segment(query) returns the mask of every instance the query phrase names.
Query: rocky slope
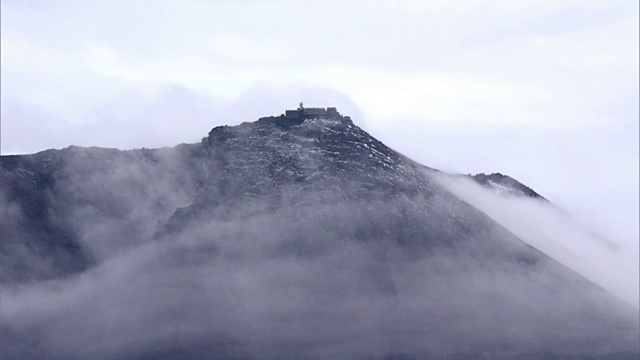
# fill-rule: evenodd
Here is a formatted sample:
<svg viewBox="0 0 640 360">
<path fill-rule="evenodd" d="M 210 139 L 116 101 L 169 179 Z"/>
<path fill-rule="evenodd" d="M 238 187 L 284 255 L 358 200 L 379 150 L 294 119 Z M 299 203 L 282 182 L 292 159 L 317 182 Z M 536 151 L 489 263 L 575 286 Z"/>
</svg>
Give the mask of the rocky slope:
<svg viewBox="0 0 640 360">
<path fill-rule="evenodd" d="M 488 175 L 483 173 L 481 173 L 474 175 L 467 175 L 478 183 L 496 192 L 515 196 L 530 197 L 535 199 L 546 200 L 545 198 L 527 186 L 508 176 L 498 173 L 493 173 Z"/>
</svg>

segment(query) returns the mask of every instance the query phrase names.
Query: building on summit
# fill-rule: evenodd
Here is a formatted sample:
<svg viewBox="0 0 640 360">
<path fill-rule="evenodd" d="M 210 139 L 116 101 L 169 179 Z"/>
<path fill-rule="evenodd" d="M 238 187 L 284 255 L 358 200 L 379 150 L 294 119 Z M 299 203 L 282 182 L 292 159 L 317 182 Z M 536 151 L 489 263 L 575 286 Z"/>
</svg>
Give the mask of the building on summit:
<svg viewBox="0 0 640 360">
<path fill-rule="evenodd" d="M 289 119 L 305 119 L 309 118 L 330 117 L 337 117 L 341 116 L 335 107 L 323 108 L 305 108 L 301 102 L 297 110 L 285 110 L 285 117 Z"/>
</svg>

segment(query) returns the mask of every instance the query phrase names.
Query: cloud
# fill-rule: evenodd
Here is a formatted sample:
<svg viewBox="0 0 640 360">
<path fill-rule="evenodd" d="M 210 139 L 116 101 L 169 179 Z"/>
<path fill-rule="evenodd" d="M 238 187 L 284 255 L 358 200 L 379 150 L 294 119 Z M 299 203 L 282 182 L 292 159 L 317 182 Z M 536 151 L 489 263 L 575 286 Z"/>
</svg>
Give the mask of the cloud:
<svg viewBox="0 0 640 360">
<path fill-rule="evenodd" d="M 591 224 L 579 218 L 575 218 L 548 202 L 530 198 L 521 198 L 500 194 L 483 187 L 469 179 L 461 177 L 452 177 L 447 175 L 440 178 L 444 185 L 463 200 L 484 212 L 524 241 L 606 289 L 631 305 L 637 307 L 639 302 L 640 266 L 636 255 L 639 251 L 637 242 L 627 238 L 607 237 Z"/>
<path fill-rule="evenodd" d="M 9 51 L 22 43 L 24 57 L 12 50 L 3 55 L 3 74 L 11 74 L 25 64 L 37 62 L 35 71 L 56 72 L 61 67 L 43 63 L 42 59 L 58 59 L 55 63 L 75 63 L 74 57 L 87 56 L 88 67 L 78 66 L 60 83 L 91 74 L 107 75 L 134 88 L 156 88 L 173 83 L 207 95 L 231 98 L 259 82 L 292 84 L 301 81 L 350 94 L 364 110 L 370 120 L 399 121 L 408 116 L 430 122 L 472 122 L 526 123 L 549 127 L 578 126 L 584 122 L 601 121 L 590 116 L 593 111 L 638 88 L 632 80 L 637 74 L 637 17 L 623 4 L 605 6 L 594 3 L 525 3 L 513 6 L 498 2 L 489 2 L 480 6 L 421 5 L 414 3 L 393 7 L 378 3 L 362 9 L 360 5 L 340 6 L 340 11 L 319 12 L 304 6 L 263 6 L 247 4 L 213 9 L 205 4 L 191 2 L 149 7 L 131 6 L 128 12 L 119 12 L 98 1 L 106 19 L 93 20 L 97 10 L 84 6 L 66 9 L 77 16 L 65 26 L 53 25 L 58 36 L 52 41 L 46 41 L 20 27 L 17 20 L 35 17 L 47 24 L 54 21 L 54 13 L 64 12 L 62 7 L 23 10 L 19 5 L 4 5 L 13 20 L 2 38 Z M 119 32 L 138 35 L 119 38 L 106 35 L 116 19 Z M 150 8 L 153 15 L 145 22 L 138 18 Z M 393 23 L 398 26 L 373 28 L 371 24 Z M 351 41 L 344 43 L 342 34 L 349 34 Z M 298 15 L 312 12 L 313 20 Z M 57 55 L 42 57 L 38 53 L 53 53 Z M 84 31 L 71 32 L 76 26 Z M 306 26 L 308 21 L 320 27 Z M 196 32 L 193 23 L 202 26 Z"/>
<path fill-rule="evenodd" d="M 338 235 L 348 227 L 332 228 L 327 224 L 340 222 L 355 230 L 370 228 L 368 217 L 389 218 L 387 212 L 370 212 L 349 203 L 318 205 L 313 194 L 305 194 L 313 197 L 313 207 L 281 208 L 271 215 L 261 212 L 249 217 L 243 205 L 228 218 L 196 224 L 180 235 L 158 241 L 138 243 L 129 237 L 130 250 L 111 252 L 95 269 L 66 279 L 6 288 L 3 292 L 2 322 L 25 343 L 34 342 L 33 352 L 56 358 L 81 357 L 166 356 L 173 353 L 191 357 L 220 355 L 268 358 L 296 357 L 302 354 L 318 358 L 383 357 L 387 355 L 423 356 L 472 351 L 504 351 L 498 344 L 509 338 L 508 352 L 537 351 L 608 351 L 627 341 L 614 331 L 611 337 L 580 328 L 588 323 L 567 327 L 564 319 L 599 310 L 588 307 L 591 297 L 574 299 L 574 287 L 558 288 L 552 275 L 544 271 L 529 273 L 499 260 L 490 261 L 477 253 L 472 257 L 439 249 L 422 258 L 394 246 L 388 270 L 377 258 L 371 239 L 365 244 L 342 241 Z M 119 226 L 108 217 L 81 218 L 86 226 L 109 223 L 109 236 L 87 233 L 86 238 L 96 237 L 99 247 L 114 247 L 124 239 Z M 387 288 L 384 276 L 390 272 L 397 296 Z M 576 349 L 592 337 L 597 341 L 584 349 Z M 387 203 L 383 206 L 393 212 L 396 205 Z M 558 296 L 567 303 L 563 306 L 556 301 Z"/>
</svg>

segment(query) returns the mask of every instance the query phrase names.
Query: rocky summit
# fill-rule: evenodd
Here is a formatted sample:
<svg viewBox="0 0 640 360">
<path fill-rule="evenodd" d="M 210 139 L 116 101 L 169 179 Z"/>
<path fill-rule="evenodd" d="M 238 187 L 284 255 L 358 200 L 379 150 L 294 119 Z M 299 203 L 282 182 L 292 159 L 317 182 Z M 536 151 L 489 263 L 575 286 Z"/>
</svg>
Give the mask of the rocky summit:
<svg viewBox="0 0 640 360">
<path fill-rule="evenodd" d="M 447 174 L 414 162 L 375 139 L 334 108 L 301 108 L 239 125 L 215 127 L 200 143 L 178 145 L 172 148 L 128 150 L 71 147 L 32 155 L 0 156 L 0 281 L 3 290 L 0 311 L 0 358 L 5 359 L 67 359 L 71 358 L 132 359 L 547 359 L 638 359 L 638 312 L 547 255 L 523 242 L 494 220 L 449 192 L 439 179 Z M 502 174 L 478 175 L 472 179 L 499 192 L 543 199 L 540 194 Z"/>
</svg>

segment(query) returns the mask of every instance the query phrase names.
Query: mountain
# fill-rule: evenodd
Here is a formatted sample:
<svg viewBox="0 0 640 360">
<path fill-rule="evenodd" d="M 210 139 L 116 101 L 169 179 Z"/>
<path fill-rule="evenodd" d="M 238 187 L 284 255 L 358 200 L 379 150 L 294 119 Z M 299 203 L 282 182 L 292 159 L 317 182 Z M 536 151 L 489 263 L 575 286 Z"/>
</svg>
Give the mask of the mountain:
<svg viewBox="0 0 640 360">
<path fill-rule="evenodd" d="M 333 109 L 306 109 L 235 126 L 215 127 L 200 143 L 179 145 L 173 148 L 129 150 L 72 147 L 29 155 L 0 156 L 0 279 L 3 289 L 0 311 L 0 355 L 4 358 L 162 358 L 171 359 L 342 358 L 416 359 L 519 358 L 544 359 L 638 358 L 638 313 L 610 294 L 522 240 L 481 211 L 454 195 L 438 181 L 439 171 L 420 165 L 384 145 Z M 511 178 L 493 174 L 472 177 L 480 183 L 534 197 L 541 196 Z"/>
</svg>

